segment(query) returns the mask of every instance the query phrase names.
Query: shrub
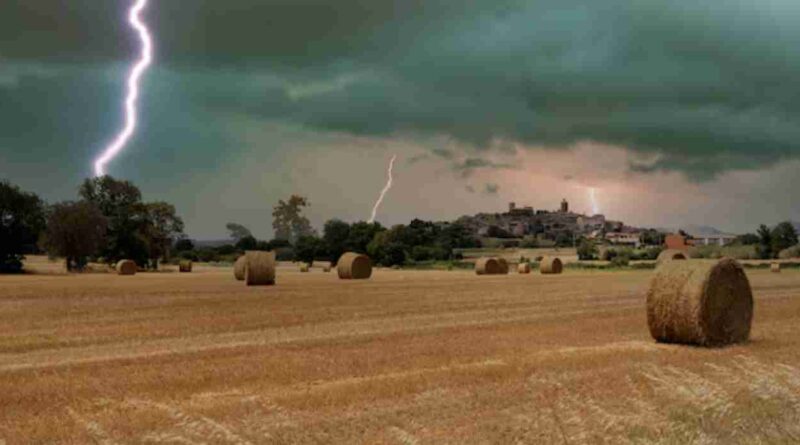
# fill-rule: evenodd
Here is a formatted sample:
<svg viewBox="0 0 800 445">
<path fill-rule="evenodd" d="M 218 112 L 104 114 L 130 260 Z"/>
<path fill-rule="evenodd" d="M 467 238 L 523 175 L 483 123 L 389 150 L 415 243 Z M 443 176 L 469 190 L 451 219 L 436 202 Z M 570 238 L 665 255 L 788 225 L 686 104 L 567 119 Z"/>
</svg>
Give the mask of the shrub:
<svg viewBox="0 0 800 445">
<path fill-rule="evenodd" d="M 616 255 L 611 261 L 610 259 L 610 264 L 614 267 L 625 267 L 629 266 L 630 260 L 630 258 L 626 255 Z"/>
<path fill-rule="evenodd" d="M 783 250 L 779 254 L 779 258 L 784 259 L 796 258 L 800 257 L 800 244 L 793 246 Z"/>
</svg>

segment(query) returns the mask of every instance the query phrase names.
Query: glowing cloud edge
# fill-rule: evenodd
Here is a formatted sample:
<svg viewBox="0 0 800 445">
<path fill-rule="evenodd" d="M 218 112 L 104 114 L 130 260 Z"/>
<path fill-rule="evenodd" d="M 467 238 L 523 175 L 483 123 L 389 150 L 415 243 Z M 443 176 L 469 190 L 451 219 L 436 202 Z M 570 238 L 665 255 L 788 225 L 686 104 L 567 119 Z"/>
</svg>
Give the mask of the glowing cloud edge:
<svg viewBox="0 0 800 445">
<path fill-rule="evenodd" d="M 99 177 L 105 175 L 105 166 L 119 154 L 133 135 L 137 125 L 137 104 L 139 96 L 139 83 L 140 79 L 150 66 L 152 62 L 152 40 L 149 30 L 140 17 L 141 12 L 147 7 L 148 0 L 137 0 L 129 12 L 128 21 L 132 28 L 136 30 L 141 41 L 141 57 L 130 72 L 127 81 L 128 92 L 125 104 L 126 123 L 123 129 L 114 140 L 101 154 L 94 162 L 95 175 Z"/>
</svg>

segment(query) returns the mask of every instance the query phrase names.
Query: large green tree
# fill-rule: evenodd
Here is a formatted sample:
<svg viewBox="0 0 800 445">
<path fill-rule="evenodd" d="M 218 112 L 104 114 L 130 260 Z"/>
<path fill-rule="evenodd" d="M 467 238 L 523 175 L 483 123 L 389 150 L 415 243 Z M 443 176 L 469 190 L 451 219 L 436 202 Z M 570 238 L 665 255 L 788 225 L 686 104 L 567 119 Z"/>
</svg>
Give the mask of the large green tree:
<svg viewBox="0 0 800 445">
<path fill-rule="evenodd" d="M 386 230 L 378 223 L 358 222 L 351 225 L 346 245 L 347 250 L 349 251 L 366 254 L 368 245 L 374 238 L 377 233 Z M 337 257 L 334 261 L 338 261 Z"/>
<path fill-rule="evenodd" d="M 767 259 L 772 258 L 772 231 L 765 225 L 763 224 L 759 226 L 757 231 L 757 235 L 759 239 L 759 243 L 756 247 L 757 255 L 762 259 Z"/>
<path fill-rule="evenodd" d="M 310 224 L 309 220 L 302 214 L 304 208 L 311 205 L 306 198 L 298 195 L 292 195 L 288 201 L 280 200 L 278 204 L 273 207 L 273 226 L 274 234 L 276 239 L 286 239 L 293 243 L 301 236 L 313 235 L 314 231 Z"/>
<path fill-rule="evenodd" d="M 226 228 L 230 233 L 230 237 L 233 239 L 234 243 L 238 243 L 244 238 L 253 236 L 250 230 L 241 224 L 231 222 L 226 224 Z"/>
<path fill-rule="evenodd" d="M 303 262 L 312 265 L 315 259 L 326 255 L 325 242 L 317 236 L 309 235 L 303 235 L 295 242 L 294 251 L 295 260 Z"/>
<path fill-rule="evenodd" d="M 326 222 L 323 229 L 323 237 L 329 257 L 330 261 L 336 262 L 347 249 L 347 244 L 350 233 L 350 225 L 343 221 L 337 219 L 333 219 Z"/>
<path fill-rule="evenodd" d="M 165 202 L 153 202 L 140 205 L 144 215 L 144 219 L 141 231 L 147 245 L 150 265 L 154 269 L 158 269 L 158 260 L 162 258 L 169 259 L 171 255 L 171 248 L 174 242 L 183 235 L 184 225 L 182 219 L 178 216 L 174 206 Z"/>
<path fill-rule="evenodd" d="M 82 270 L 88 262 L 88 258 L 96 254 L 102 247 L 106 236 L 108 220 L 94 204 L 84 201 L 79 202 L 65 202 L 53 205 L 48 211 L 47 228 L 42 237 L 42 245 L 51 257 L 57 256 L 65 258 L 67 271 Z"/>
<path fill-rule="evenodd" d="M 45 213 L 43 201 L 35 194 L 24 192 L 17 187 L 4 181 L 0 181 L 0 273 L 17 272 L 22 269 L 22 262 L 25 253 L 30 253 L 36 250 L 36 244 L 41 233 L 45 227 Z"/>
<path fill-rule="evenodd" d="M 142 266 L 146 266 L 149 258 L 148 243 L 142 231 L 143 227 L 146 222 L 146 215 L 141 199 L 141 192 L 135 185 L 128 181 L 118 180 L 107 175 L 101 177 L 86 179 L 79 190 L 79 195 L 86 201 L 95 205 L 108 220 L 107 242 L 99 253 L 107 262 L 112 263 L 122 259 L 132 259 Z"/>
<path fill-rule="evenodd" d="M 798 244 L 798 235 L 796 230 L 791 222 L 782 222 L 772 229 L 771 234 L 771 249 L 772 257 L 777 258 L 780 252 L 788 248 Z"/>
</svg>

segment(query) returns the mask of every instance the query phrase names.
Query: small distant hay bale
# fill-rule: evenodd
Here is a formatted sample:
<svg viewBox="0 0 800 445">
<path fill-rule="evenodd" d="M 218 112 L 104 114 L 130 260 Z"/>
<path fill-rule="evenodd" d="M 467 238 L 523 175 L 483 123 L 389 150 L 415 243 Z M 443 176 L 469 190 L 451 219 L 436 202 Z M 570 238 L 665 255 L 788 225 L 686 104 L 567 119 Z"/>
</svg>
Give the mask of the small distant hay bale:
<svg viewBox="0 0 800 445">
<path fill-rule="evenodd" d="M 669 261 L 680 260 L 688 260 L 685 252 L 680 250 L 674 249 L 668 249 L 663 251 L 658 255 L 657 260 L 657 264 L 662 264 Z"/>
<path fill-rule="evenodd" d="M 237 281 L 244 281 L 246 273 L 246 255 L 241 255 L 236 261 L 234 265 L 234 275 Z"/>
<path fill-rule="evenodd" d="M 502 273 L 502 267 L 498 259 L 493 257 L 482 257 L 477 260 L 475 266 L 475 270 L 477 275 L 497 275 Z"/>
<path fill-rule="evenodd" d="M 131 260 L 121 260 L 116 264 L 115 269 L 119 275 L 135 275 L 138 269 L 138 268 L 135 262 Z"/>
<path fill-rule="evenodd" d="M 347 252 L 340 257 L 337 263 L 337 271 L 340 279 L 367 279 L 371 277 L 372 271 L 372 263 L 369 257 L 365 255 L 352 252 Z"/>
<path fill-rule="evenodd" d="M 741 265 L 735 259 L 726 258 L 716 261 L 669 261 L 661 265 L 656 271 L 647 294 L 647 311 L 648 327 L 653 338 L 659 342 L 713 346 L 719 346 L 746 341 L 749 337 L 753 313 L 753 295 L 748 279 Z"/>
<path fill-rule="evenodd" d="M 331 271 L 331 266 L 329 265 L 324 265 L 322 269 L 323 272 L 328 273 Z"/>
<path fill-rule="evenodd" d="M 507 260 L 503 258 L 498 258 L 497 260 L 500 266 L 500 274 L 508 274 L 510 270 L 509 264 Z"/>
<path fill-rule="evenodd" d="M 561 274 L 563 270 L 563 264 L 559 257 L 555 257 L 547 256 L 543 257 L 540 263 L 540 274 Z"/>
<path fill-rule="evenodd" d="M 771 263 L 770 269 L 772 273 L 781 273 L 781 267 L 782 269 L 781 263 L 777 262 L 772 262 L 774 263 Z"/>
<path fill-rule="evenodd" d="M 531 268 L 529 263 L 525 262 L 523 263 L 519 263 L 517 269 L 519 274 L 528 274 L 531 272 Z"/>
<path fill-rule="evenodd" d="M 274 285 L 275 281 L 276 269 L 275 252 L 249 251 L 245 255 L 246 266 L 245 275 L 246 286 Z"/>
<path fill-rule="evenodd" d="M 305 264 L 301 264 L 300 269 L 299 267 L 300 272 L 304 273 L 308 273 L 310 271 L 310 267 L 309 265 L 304 263 Z"/>
<path fill-rule="evenodd" d="M 179 263 L 179 272 L 184 273 L 188 273 L 192 272 L 193 266 L 193 262 L 190 260 L 181 260 Z"/>
</svg>

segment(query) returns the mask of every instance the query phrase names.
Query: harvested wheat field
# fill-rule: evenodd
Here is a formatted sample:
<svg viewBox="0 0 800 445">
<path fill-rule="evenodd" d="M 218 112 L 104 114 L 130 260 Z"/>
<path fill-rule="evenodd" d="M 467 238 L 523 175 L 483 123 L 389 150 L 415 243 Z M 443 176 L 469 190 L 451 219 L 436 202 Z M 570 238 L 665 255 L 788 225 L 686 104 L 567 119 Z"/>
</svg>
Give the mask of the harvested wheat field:
<svg viewBox="0 0 800 445">
<path fill-rule="evenodd" d="M 557 276 L 524 275 L 478 276 L 471 272 L 375 271 L 370 281 L 341 280 L 334 274 L 301 274 L 296 267 L 280 266 L 277 286 L 247 287 L 233 278 L 231 269 L 199 267 L 192 274 L 162 273 L 121 277 L 114 274 L 3 276 L 0 285 L 0 443 L 213 443 L 218 444 L 307 443 L 455 444 L 466 443 L 720 443 L 788 443 L 800 440 L 800 272 L 747 271 L 756 304 L 750 342 L 721 349 L 657 344 L 649 335 L 644 300 L 651 271 L 611 272 L 568 272 Z"/>
</svg>

